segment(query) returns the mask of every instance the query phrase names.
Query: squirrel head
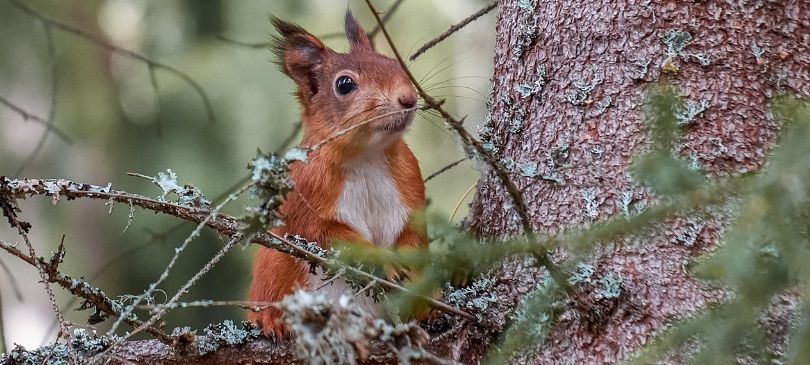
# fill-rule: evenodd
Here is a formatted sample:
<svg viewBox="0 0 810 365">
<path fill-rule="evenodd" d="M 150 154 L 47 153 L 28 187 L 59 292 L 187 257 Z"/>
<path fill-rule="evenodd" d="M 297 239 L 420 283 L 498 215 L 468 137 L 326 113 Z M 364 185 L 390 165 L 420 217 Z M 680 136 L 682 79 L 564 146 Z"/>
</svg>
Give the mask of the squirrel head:
<svg viewBox="0 0 810 365">
<path fill-rule="evenodd" d="M 297 96 L 302 108 L 305 140 L 313 143 L 350 128 L 340 139 L 340 144 L 352 148 L 365 148 L 384 147 L 399 138 L 412 121 L 417 100 L 416 92 L 408 76 L 397 61 L 376 52 L 367 34 L 348 10 L 345 17 L 345 30 L 350 46 L 350 52 L 340 53 L 325 46 L 323 42 L 301 27 L 273 17 L 272 22 L 279 34 L 275 39 L 274 48 L 279 66 L 297 85 Z"/>
</svg>

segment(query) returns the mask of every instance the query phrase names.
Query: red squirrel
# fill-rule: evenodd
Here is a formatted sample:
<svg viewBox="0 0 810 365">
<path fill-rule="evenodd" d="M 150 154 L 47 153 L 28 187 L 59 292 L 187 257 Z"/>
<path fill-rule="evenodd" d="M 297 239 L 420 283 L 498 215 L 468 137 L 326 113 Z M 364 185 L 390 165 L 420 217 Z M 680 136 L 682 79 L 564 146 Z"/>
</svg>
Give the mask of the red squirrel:
<svg viewBox="0 0 810 365">
<path fill-rule="evenodd" d="M 375 52 L 367 35 L 349 11 L 345 17 L 345 30 L 350 46 L 349 53 L 338 53 L 327 47 L 317 38 L 299 26 L 275 18 L 271 20 L 278 33 L 274 48 L 281 70 L 295 82 L 297 98 L 300 104 L 304 134 L 301 146 L 312 146 L 335 136 L 340 136 L 311 152 L 307 161 L 296 161 L 291 164 L 290 174 L 296 189 L 288 195 L 280 210 L 285 219 L 284 224 L 272 229 L 277 234 L 296 234 L 327 248 L 336 241 L 389 248 L 422 247 L 427 244 L 426 230 L 419 216 L 425 205 L 424 186 L 417 160 L 401 137 L 413 119 L 418 96 L 408 76 L 397 61 Z M 319 291 L 335 301 L 344 293 L 352 294 L 350 285 L 338 279 L 325 286 L 322 274 L 310 274 L 308 265 L 284 253 L 261 247 L 255 258 L 249 301 L 277 302 L 298 287 L 310 290 L 323 286 Z M 261 327 L 265 333 L 283 334 L 286 330 L 279 322 L 280 310 L 275 307 L 248 313 L 248 319 Z M 357 296 L 358 304 L 375 315 L 379 312 L 378 304 L 367 296 Z"/>
</svg>

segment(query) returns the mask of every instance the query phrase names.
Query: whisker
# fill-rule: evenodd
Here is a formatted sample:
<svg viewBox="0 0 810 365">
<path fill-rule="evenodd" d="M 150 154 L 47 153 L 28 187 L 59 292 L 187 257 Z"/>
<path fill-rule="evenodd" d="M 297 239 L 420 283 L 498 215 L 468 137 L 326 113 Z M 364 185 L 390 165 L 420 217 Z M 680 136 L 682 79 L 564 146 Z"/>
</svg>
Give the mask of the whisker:
<svg viewBox="0 0 810 365">
<path fill-rule="evenodd" d="M 486 99 L 488 97 L 484 95 L 484 94 L 477 90 L 471 87 L 460 85 L 446 85 L 448 86 L 443 86 L 430 89 L 430 88 L 424 90 L 427 91 L 431 91 L 447 89 L 454 89 L 452 88 L 465 89 L 471 91 Z"/>
<path fill-rule="evenodd" d="M 434 65 L 419 81 L 420 84 L 422 84 L 426 81 L 425 78 L 426 78 L 439 68 L 445 66 L 447 62 L 452 62 L 455 56 L 456 55 L 453 55 L 446 57 L 439 62 Z"/>
<path fill-rule="evenodd" d="M 473 56 L 467 56 L 461 58 L 454 62 L 449 64 L 446 66 L 438 70 L 429 76 L 420 81 L 420 84 L 425 83 L 429 81 L 443 72 L 452 67 L 472 57 Z"/>
</svg>

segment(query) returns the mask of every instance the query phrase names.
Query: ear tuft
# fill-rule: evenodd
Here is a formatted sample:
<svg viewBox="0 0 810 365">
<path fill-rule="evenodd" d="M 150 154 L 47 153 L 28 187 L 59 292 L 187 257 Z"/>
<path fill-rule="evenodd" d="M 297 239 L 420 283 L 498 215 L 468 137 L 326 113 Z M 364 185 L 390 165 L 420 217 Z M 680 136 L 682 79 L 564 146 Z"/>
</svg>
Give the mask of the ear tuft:
<svg viewBox="0 0 810 365">
<path fill-rule="evenodd" d="M 352 13 L 351 10 L 347 10 L 344 25 L 346 34 L 352 51 L 369 51 L 373 50 L 372 45 L 367 33 L 365 31 L 357 22 Z"/>
<path fill-rule="evenodd" d="M 327 49 L 321 41 L 298 25 L 287 22 L 273 16 L 271 22 L 280 35 L 273 38 L 273 48 L 277 61 L 283 72 L 293 79 L 299 87 L 306 99 L 318 92 L 318 73 L 322 66 Z"/>
</svg>

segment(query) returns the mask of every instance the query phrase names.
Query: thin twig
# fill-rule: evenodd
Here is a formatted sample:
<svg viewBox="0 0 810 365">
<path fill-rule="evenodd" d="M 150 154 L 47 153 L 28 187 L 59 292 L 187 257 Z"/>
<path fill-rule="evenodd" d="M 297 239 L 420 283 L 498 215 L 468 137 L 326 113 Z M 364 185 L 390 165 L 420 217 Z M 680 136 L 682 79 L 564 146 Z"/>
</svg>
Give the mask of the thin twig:
<svg viewBox="0 0 810 365">
<path fill-rule="evenodd" d="M 57 127 L 51 124 L 45 119 L 25 110 L 7 99 L 1 96 L 0 97 L 0 103 L 6 106 L 13 111 L 18 114 L 22 117 L 24 121 L 33 121 L 43 125 L 47 128 L 52 130 L 52 132 L 65 142 L 72 145 L 72 139 Z"/>
<path fill-rule="evenodd" d="M 272 47 L 273 43 L 271 42 L 249 42 L 237 40 L 223 35 L 217 35 L 216 38 L 224 42 L 229 43 L 247 48 L 256 49 L 266 49 Z"/>
<path fill-rule="evenodd" d="M 149 288 L 134 301 L 131 305 L 124 309 L 122 316 L 116 321 L 108 332 L 109 334 L 113 334 L 124 318 L 127 318 L 138 304 L 146 298 L 150 296 L 154 291 L 169 275 L 169 273 L 176 263 L 180 255 L 185 249 L 200 233 L 202 229 L 210 220 L 215 219 L 221 209 L 228 203 L 236 199 L 240 195 L 249 189 L 253 185 L 247 184 L 240 189 L 232 194 L 213 209 L 209 213 L 186 238 L 181 245 L 176 248 L 175 252 L 168 265 L 160 275 L 156 281 L 149 285 Z M 129 204 L 133 204 L 133 201 L 129 201 Z"/>
<path fill-rule="evenodd" d="M 166 307 L 170 309 L 183 308 L 206 308 L 213 307 L 234 306 L 249 310 L 256 312 L 262 311 L 268 308 L 273 307 L 279 304 L 279 302 L 251 301 L 247 300 L 232 300 L 224 301 L 202 300 L 187 302 L 175 302 L 170 306 L 166 304 L 143 304 L 136 307 L 139 309 L 153 311 L 159 310 L 161 308 Z"/>
<path fill-rule="evenodd" d="M 57 195 L 68 199 L 85 198 L 129 204 L 130 203 L 145 209 L 174 216 L 195 223 L 203 223 L 221 235 L 231 237 L 239 232 L 240 221 L 236 218 L 220 212 L 215 218 L 210 218 L 211 210 L 202 208 L 161 201 L 155 199 L 120 191 L 108 190 L 103 187 L 86 184 L 80 184 L 64 180 L 25 179 L 18 180 L 0 177 L 0 203 L 4 196 L 35 195 L 52 196 Z M 411 292 L 400 285 L 353 267 L 340 264 L 340 263 L 312 253 L 281 236 L 271 232 L 256 234 L 251 242 L 279 251 L 320 266 L 337 266 L 367 280 L 375 280 L 387 288 L 409 293 Z M 471 320 L 475 320 L 474 316 L 430 297 L 420 297 L 435 307 Z"/>
<path fill-rule="evenodd" d="M 248 42 L 235 39 L 222 35 L 217 35 L 216 38 L 222 41 L 246 48 L 255 49 L 267 49 L 273 46 L 274 43 L 265 41 L 261 42 Z M 404 1 L 405 0 L 397 0 L 388 10 L 383 18 L 383 22 L 386 23 L 393 15 Z M 326 40 L 345 36 L 345 32 L 332 32 L 334 33 L 329 33 L 318 36 L 319 39 Z M 369 39 L 373 39 L 379 32 L 380 28 L 377 24 L 368 34 Z"/>
<path fill-rule="evenodd" d="M 410 61 L 413 61 L 425 52 L 464 27 L 497 7 L 497 3 L 493 2 L 458 23 L 453 25 L 446 31 L 440 35 L 426 43 L 414 52 L 409 58 Z"/>
<path fill-rule="evenodd" d="M 443 167 L 429 176 L 422 181 L 426 183 L 436 177 L 448 171 L 459 164 L 467 160 L 467 158 L 462 158 Z"/>
<path fill-rule="evenodd" d="M 116 317 L 121 314 L 116 311 L 112 300 L 101 290 L 90 285 L 87 281 L 73 278 L 59 271 L 57 267 L 50 262 L 41 257 L 35 258 L 18 249 L 15 245 L 0 240 L 0 249 L 4 250 L 12 255 L 17 257 L 32 266 L 38 266 L 43 268 L 46 276 L 44 280 L 49 283 L 54 283 L 69 291 L 74 295 L 86 301 L 96 309 L 110 316 Z M 148 332 L 161 340 L 168 341 L 168 337 L 158 329 L 149 327 Z M 136 328 L 142 324 L 140 321 L 127 319 L 126 322 Z M 57 252 L 57 256 L 63 254 Z"/>
<path fill-rule="evenodd" d="M 350 266 L 343 266 L 336 262 L 308 251 L 283 237 L 273 232 L 267 232 L 269 236 L 279 241 L 297 254 L 303 256 L 307 261 L 317 264 L 322 267 L 327 267 L 337 265 L 344 269 L 371 281 L 376 281 L 390 289 L 395 289 L 407 294 L 411 294 L 409 290 L 396 283 Z M 463 311 L 430 297 L 424 296 L 419 296 L 420 298 L 429 302 L 435 307 L 471 320 L 476 320 L 476 318 L 468 313 Z M 267 247 L 273 247 L 262 244 Z"/>
<path fill-rule="evenodd" d="M 9 224 L 16 229 L 18 234 L 22 237 L 28 250 L 28 255 L 31 259 L 31 264 L 36 268 L 44 286 L 57 320 L 59 323 L 60 333 L 70 335 L 68 328 L 65 323 L 63 315 L 59 307 L 56 302 L 55 295 L 51 287 L 47 268 L 49 263 L 42 261 L 36 259 L 36 252 L 29 238 L 28 234 L 31 227 L 30 223 L 19 221 L 17 214 L 19 208 L 15 199 L 5 197 L 0 194 L 0 207 Z M 62 244 L 60 244 L 59 249 L 53 257 L 61 257 L 64 253 Z M 56 266 L 60 261 L 52 258 L 50 264 Z M 71 350 L 70 359 L 75 359 L 75 355 Z M 25 255 L 21 251 L 17 250 L 20 254 Z"/>
<path fill-rule="evenodd" d="M 214 267 L 238 242 L 242 241 L 244 237 L 240 232 L 230 238 L 230 239 L 210 260 L 177 291 L 173 297 L 166 302 L 164 306 L 158 308 L 149 319 L 133 330 L 120 338 L 102 352 L 95 356 L 96 359 L 104 359 L 108 354 L 113 353 L 119 345 L 128 339 L 154 325 L 169 309 L 173 307 L 182 296 L 187 293 L 194 284 Z M 140 303 L 134 303 L 132 308 L 136 305 Z"/>
<path fill-rule="evenodd" d="M 31 16 L 65 32 L 73 34 L 85 39 L 111 52 L 126 56 L 133 59 L 140 61 L 152 67 L 164 70 L 177 76 L 191 86 L 200 97 L 204 105 L 209 121 L 213 123 L 216 120 L 211 101 L 203 89 L 201 85 L 187 74 L 173 67 L 154 60 L 142 54 L 115 46 L 109 43 L 100 37 L 47 16 L 24 3 L 19 0 L 11 0 L 12 4 L 19 9 L 27 13 Z"/>
<path fill-rule="evenodd" d="M 521 192 L 509 177 L 509 173 L 488 151 L 484 149 L 481 143 L 477 140 L 464 128 L 463 119 L 457 119 L 444 109 L 441 102 L 427 94 L 408 67 L 397 48 L 374 6 L 370 0 L 364 0 L 377 21 L 395 57 L 414 85 L 419 95 L 430 108 L 438 112 L 451 128 L 456 131 L 464 145 L 473 149 L 490 167 L 496 175 L 512 200 L 513 205 L 518 215 L 524 233 L 531 242 L 538 242 L 529 216 L 527 207 Z M 549 259 L 547 246 L 539 248 L 536 257 L 539 263 L 547 269 L 556 283 L 567 292 L 572 292 L 567 282 L 567 278 L 563 270 Z"/>
<path fill-rule="evenodd" d="M 398 9 L 404 2 L 404 0 L 397 0 L 385 13 L 382 19 L 382 24 L 387 24 L 390 19 Z M 378 23 L 368 34 L 369 39 L 373 39 L 381 30 L 381 27 Z"/>
<path fill-rule="evenodd" d="M 451 213 L 448 219 L 448 221 L 453 221 L 454 218 L 456 214 L 460 208 L 463 202 L 467 197 L 475 188 L 477 185 L 477 183 L 473 183 L 462 195 L 460 199 L 458 201 Z"/>
</svg>

